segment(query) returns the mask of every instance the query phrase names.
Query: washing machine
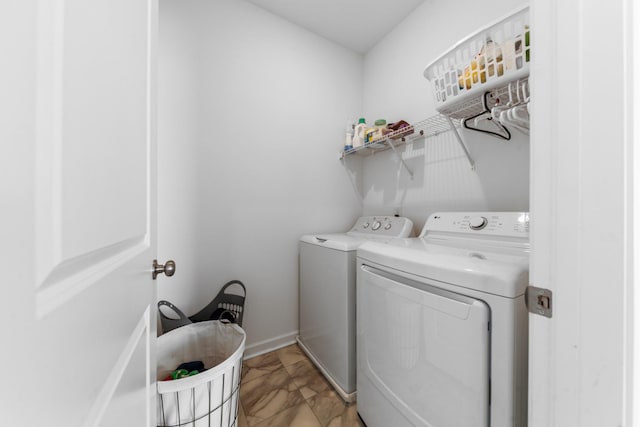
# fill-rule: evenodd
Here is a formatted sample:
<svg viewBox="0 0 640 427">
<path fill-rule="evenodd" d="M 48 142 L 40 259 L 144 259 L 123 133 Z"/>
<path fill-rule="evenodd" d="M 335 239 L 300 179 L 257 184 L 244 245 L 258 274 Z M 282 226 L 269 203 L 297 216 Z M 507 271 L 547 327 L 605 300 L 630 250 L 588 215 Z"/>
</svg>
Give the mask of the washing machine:
<svg viewBox="0 0 640 427">
<path fill-rule="evenodd" d="M 527 426 L 528 313 L 525 302 L 529 265 L 529 217 L 527 212 L 487 212 L 457 213 L 434 213 L 428 219 L 418 238 L 394 241 L 383 245 L 372 242 L 363 243 L 357 250 L 357 369 L 358 413 L 368 427 L 409 426 L 442 427 L 521 427 Z"/>
<path fill-rule="evenodd" d="M 355 335 L 355 311 L 356 249 L 366 241 L 388 242 L 392 239 L 410 236 L 413 229 L 413 222 L 405 217 L 385 216 L 367 216 L 359 218 L 351 229 L 345 233 L 306 235 L 299 240 L 299 335 L 296 341 L 345 401 L 350 402 L 355 399 L 356 382 Z"/>
</svg>

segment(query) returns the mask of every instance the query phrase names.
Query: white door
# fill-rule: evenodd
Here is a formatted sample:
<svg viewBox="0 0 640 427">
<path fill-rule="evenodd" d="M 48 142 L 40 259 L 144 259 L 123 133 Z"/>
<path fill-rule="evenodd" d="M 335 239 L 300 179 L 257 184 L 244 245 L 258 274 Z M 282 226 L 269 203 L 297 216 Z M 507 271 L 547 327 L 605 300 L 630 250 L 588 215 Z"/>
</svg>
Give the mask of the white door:
<svg viewBox="0 0 640 427">
<path fill-rule="evenodd" d="M 155 126 L 156 0 L 8 0 L 0 5 L 0 117 L 2 214 L 1 255 L 3 260 L 0 364 L 3 370 L 0 398 L 0 424 L 4 426 L 132 426 L 155 425 L 155 370 L 154 347 L 156 328 L 156 288 L 150 270 L 156 254 L 155 221 Z"/>
<path fill-rule="evenodd" d="M 638 156 L 634 167 L 634 122 L 638 122 L 638 97 L 633 98 L 633 88 L 637 89 L 638 36 L 632 12 L 638 17 L 637 0 L 624 0 L 619 2 L 534 0 L 532 4 L 532 118 L 531 151 L 532 155 L 531 218 L 532 234 L 531 280 L 533 285 L 553 290 L 553 318 L 530 316 L 529 427 L 591 427 L 640 425 L 640 412 L 632 422 L 633 407 L 638 408 L 640 397 L 633 395 L 634 369 L 638 393 L 638 352 L 633 366 L 633 298 L 639 288 L 634 289 L 634 262 L 638 267 L 638 254 L 634 252 L 634 231 L 638 237 L 638 217 L 638 187 L 634 188 L 634 174 L 638 174 Z M 636 301 L 635 316 L 640 307 Z"/>
</svg>

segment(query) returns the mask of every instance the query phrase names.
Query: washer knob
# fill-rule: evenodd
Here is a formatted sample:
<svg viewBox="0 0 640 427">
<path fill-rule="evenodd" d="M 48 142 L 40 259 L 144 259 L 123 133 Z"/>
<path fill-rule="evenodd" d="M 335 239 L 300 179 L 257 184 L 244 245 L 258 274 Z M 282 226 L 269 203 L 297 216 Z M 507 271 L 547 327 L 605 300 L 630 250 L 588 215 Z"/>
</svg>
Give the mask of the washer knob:
<svg viewBox="0 0 640 427">
<path fill-rule="evenodd" d="M 366 222 L 363 224 L 363 228 L 365 229 L 368 228 L 370 224 L 368 223 L 370 222 Z"/>
<path fill-rule="evenodd" d="M 469 227 L 474 230 L 480 230 L 484 228 L 488 223 L 487 219 L 484 217 L 474 217 L 469 220 Z"/>
<path fill-rule="evenodd" d="M 381 227 L 381 223 L 380 221 L 376 221 L 372 226 L 372 230 L 377 230 Z"/>
<path fill-rule="evenodd" d="M 386 230 L 392 229 L 390 228 L 392 227 L 391 223 L 387 223 L 384 228 Z"/>
</svg>

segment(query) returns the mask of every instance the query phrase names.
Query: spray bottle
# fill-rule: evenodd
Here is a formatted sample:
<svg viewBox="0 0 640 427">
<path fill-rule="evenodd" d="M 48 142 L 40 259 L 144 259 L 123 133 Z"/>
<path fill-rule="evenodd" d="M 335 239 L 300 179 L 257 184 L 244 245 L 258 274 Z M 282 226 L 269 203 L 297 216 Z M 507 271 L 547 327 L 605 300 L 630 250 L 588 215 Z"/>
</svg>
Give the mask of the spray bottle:
<svg viewBox="0 0 640 427">
<path fill-rule="evenodd" d="M 350 119 L 347 123 L 346 128 L 346 134 L 345 138 L 344 151 L 348 151 L 354 148 L 352 143 L 354 132 L 354 125 L 353 123 Z"/>
</svg>

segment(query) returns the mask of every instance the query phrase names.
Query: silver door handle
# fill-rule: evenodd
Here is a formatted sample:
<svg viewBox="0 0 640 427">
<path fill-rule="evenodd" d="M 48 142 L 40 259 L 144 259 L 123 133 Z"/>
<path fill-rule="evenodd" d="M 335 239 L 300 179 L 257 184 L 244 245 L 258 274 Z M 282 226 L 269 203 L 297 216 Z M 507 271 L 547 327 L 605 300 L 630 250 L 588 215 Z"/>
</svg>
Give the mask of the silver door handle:
<svg viewBox="0 0 640 427">
<path fill-rule="evenodd" d="M 152 277 L 154 281 L 158 275 L 162 273 L 169 277 L 174 275 L 176 268 L 175 262 L 172 260 L 167 261 L 164 265 L 160 264 L 154 258 L 153 265 Z"/>
</svg>

